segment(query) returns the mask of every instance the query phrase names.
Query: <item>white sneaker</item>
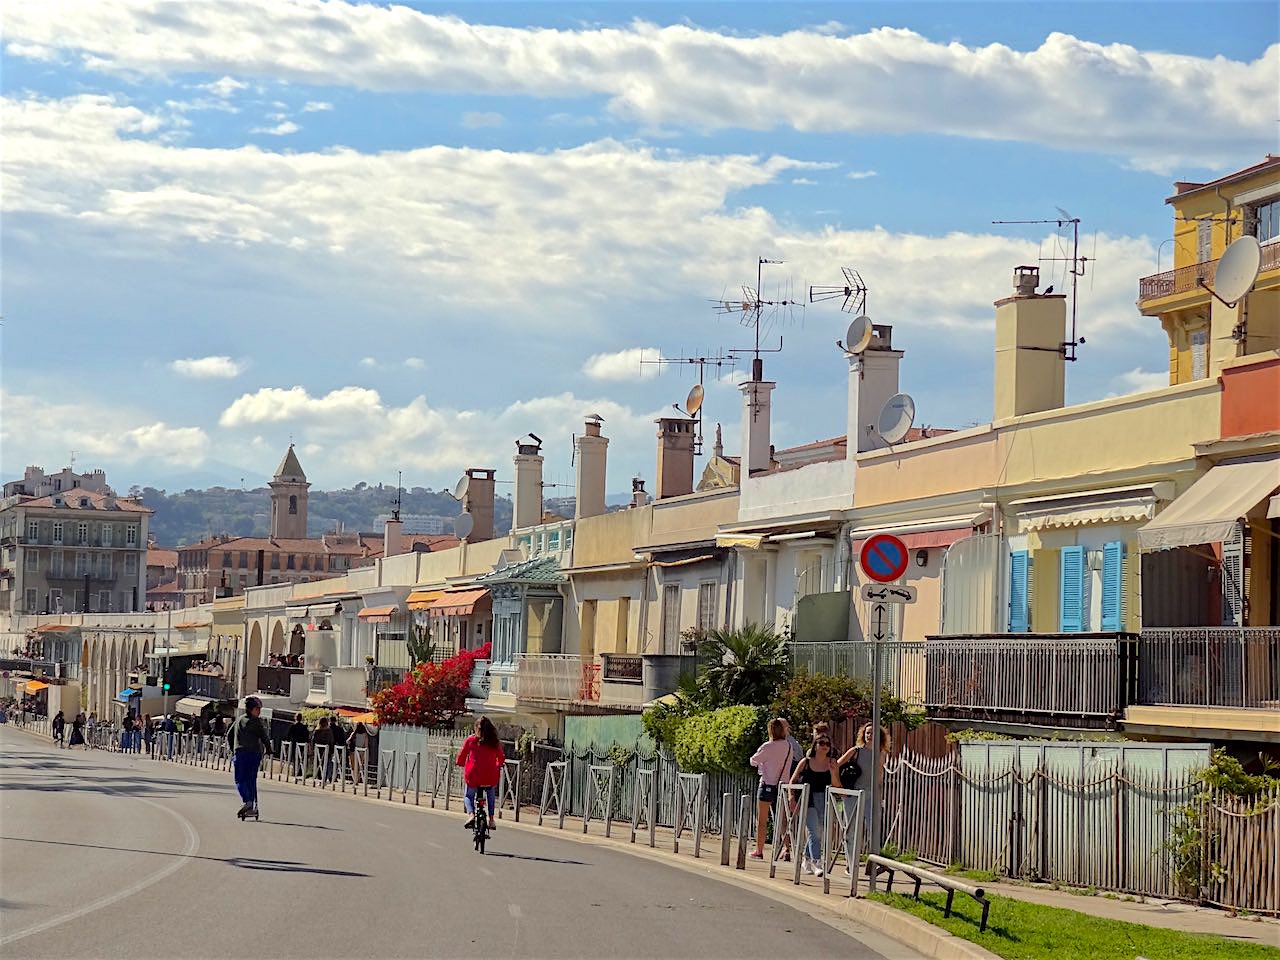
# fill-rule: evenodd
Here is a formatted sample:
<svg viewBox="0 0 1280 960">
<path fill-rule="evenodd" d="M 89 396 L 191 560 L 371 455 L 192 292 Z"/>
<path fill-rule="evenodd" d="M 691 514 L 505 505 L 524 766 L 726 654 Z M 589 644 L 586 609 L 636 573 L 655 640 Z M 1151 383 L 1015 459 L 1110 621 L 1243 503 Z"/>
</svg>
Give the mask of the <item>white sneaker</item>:
<svg viewBox="0 0 1280 960">
<path fill-rule="evenodd" d="M 812 867 L 812 872 L 813 876 L 820 878 L 824 875 L 824 869 L 816 862 L 811 865 Z"/>
</svg>

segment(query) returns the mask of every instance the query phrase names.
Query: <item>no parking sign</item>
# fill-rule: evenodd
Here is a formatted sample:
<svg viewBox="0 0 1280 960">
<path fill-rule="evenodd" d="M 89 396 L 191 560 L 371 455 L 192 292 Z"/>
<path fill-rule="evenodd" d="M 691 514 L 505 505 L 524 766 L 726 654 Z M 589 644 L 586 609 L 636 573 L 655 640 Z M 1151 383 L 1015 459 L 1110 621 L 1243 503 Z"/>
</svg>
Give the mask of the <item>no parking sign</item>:
<svg viewBox="0 0 1280 960">
<path fill-rule="evenodd" d="M 877 534 L 867 539 L 862 546 L 859 556 L 860 565 L 864 573 L 873 580 L 880 583 L 889 583 L 899 580 L 906 572 L 909 560 L 908 550 L 904 542 L 897 537 L 889 534 Z"/>
</svg>

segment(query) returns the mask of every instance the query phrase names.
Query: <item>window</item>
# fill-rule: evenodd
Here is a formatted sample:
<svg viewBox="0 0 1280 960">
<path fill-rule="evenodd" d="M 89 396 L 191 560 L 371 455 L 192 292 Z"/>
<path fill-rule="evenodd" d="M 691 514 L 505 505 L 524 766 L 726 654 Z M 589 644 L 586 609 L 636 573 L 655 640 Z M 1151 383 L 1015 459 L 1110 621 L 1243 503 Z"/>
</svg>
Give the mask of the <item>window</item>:
<svg viewBox="0 0 1280 960">
<path fill-rule="evenodd" d="M 54 551 L 51 555 L 50 576 L 59 577 L 63 576 L 64 562 L 64 556 L 62 551 Z"/>
<path fill-rule="evenodd" d="M 54 481 L 54 489 L 56 492 L 60 492 L 62 488 L 60 478 L 56 478 Z"/>
<path fill-rule="evenodd" d="M 1101 629 L 1105 631 L 1119 631 L 1123 629 L 1124 619 L 1124 570 L 1125 544 L 1121 541 L 1114 541 L 1104 544 L 1103 558 L 1101 608 Z"/>
<path fill-rule="evenodd" d="M 288 554 L 286 561 L 286 569 L 291 570 L 296 569 L 296 555 L 292 554 Z"/>
<path fill-rule="evenodd" d="M 125 528 L 126 537 L 125 542 L 127 546 L 137 546 L 138 530 L 137 526 L 130 526 Z"/>
<path fill-rule="evenodd" d="M 1084 596 L 1084 581 L 1087 574 L 1084 548 L 1080 546 L 1072 546 L 1061 549 L 1060 595 L 1060 628 L 1063 633 L 1082 632 L 1087 629 Z"/>
<path fill-rule="evenodd" d="M 63 612 L 63 591 L 59 588 L 52 588 L 49 592 L 49 608 L 51 613 L 59 613 Z"/>
<path fill-rule="evenodd" d="M 298 511 L 298 499 L 296 495 L 290 495 L 288 513 L 291 515 L 296 515 Z"/>
<path fill-rule="evenodd" d="M 1193 380 L 1204 379 L 1208 374 L 1208 330 L 1203 328 L 1190 333 L 1190 346 L 1192 370 L 1191 374 Z"/>
<path fill-rule="evenodd" d="M 55 521 L 52 526 L 52 542 L 57 545 L 62 543 L 63 539 L 63 523 L 60 521 Z"/>
<path fill-rule="evenodd" d="M 37 551 L 33 550 L 29 550 L 25 552 L 24 561 L 24 570 L 27 572 L 37 572 L 39 566 L 38 562 L 39 558 Z"/>
<path fill-rule="evenodd" d="M 107 590 L 101 590 L 98 595 L 98 606 L 99 612 L 110 612 L 111 608 L 111 593 Z"/>
<path fill-rule="evenodd" d="M 244 569 L 248 567 L 248 555 L 247 551 L 241 551 L 239 554 L 239 560 L 238 564 L 239 568 Z"/>
<path fill-rule="evenodd" d="M 310 571 L 310 559 L 309 555 L 302 555 L 301 560 L 301 569 L 304 571 Z"/>
<path fill-rule="evenodd" d="M 79 522 L 77 525 L 77 543 L 81 545 L 88 545 L 88 524 L 85 522 Z"/>
<path fill-rule="evenodd" d="M 132 594 L 130 592 L 122 591 L 119 595 L 119 604 L 117 609 L 123 612 L 133 610 Z"/>
<path fill-rule="evenodd" d="M 704 582 L 699 585 L 698 598 L 698 629 L 703 632 L 708 632 L 716 628 L 717 584 L 713 582 Z"/>
<path fill-rule="evenodd" d="M 75 566 L 75 576 L 82 577 L 88 574 L 89 560 L 89 555 L 84 552 L 77 552 Z"/>
<path fill-rule="evenodd" d="M 27 539 L 30 541 L 37 541 L 39 536 L 39 523 L 33 520 L 28 522 L 27 531 Z"/>
<path fill-rule="evenodd" d="M 630 618 L 629 613 L 630 597 L 620 597 L 617 603 L 616 636 L 615 650 L 621 653 L 630 652 L 629 639 L 629 624 Z"/>
<path fill-rule="evenodd" d="M 27 588 L 25 591 L 25 606 L 26 612 L 33 613 L 37 612 L 38 594 L 36 588 Z"/>
<path fill-rule="evenodd" d="M 112 576 L 112 555 L 109 553 L 103 553 L 99 555 L 99 576 L 103 579 L 110 579 Z"/>
<path fill-rule="evenodd" d="M 1008 631 L 1014 633 L 1028 633 L 1030 612 L 1028 597 L 1029 553 L 1024 551 L 1013 551 L 1010 556 L 1009 611 Z"/>
<path fill-rule="evenodd" d="M 137 555 L 131 553 L 125 555 L 124 573 L 129 576 L 133 576 L 137 574 L 138 560 Z"/>
<path fill-rule="evenodd" d="M 223 560 L 222 564 L 223 568 L 230 568 L 233 564 L 233 554 L 227 550 L 222 553 Z"/>
<path fill-rule="evenodd" d="M 560 535 L 558 530 L 548 532 L 547 537 L 547 552 L 554 553 L 559 551 L 560 541 Z"/>
<path fill-rule="evenodd" d="M 90 504 L 89 498 L 85 497 L 81 497 L 79 501 L 79 506 L 82 508 L 89 508 Z"/>
<path fill-rule="evenodd" d="M 1280 239 L 1280 197 L 1256 207 L 1254 217 L 1256 226 L 1255 230 L 1257 239 L 1261 243 L 1267 243 Z"/>
<path fill-rule="evenodd" d="M 668 584 L 663 587 L 662 616 L 662 649 L 664 653 L 676 653 L 679 649 L 680 602 L 680 588 L 678 584 Z"/>
<path fill-rule="evenodd" d="M 280 553 L 272 553 L 270 568 L 273 570 L 280 570 Z"/>
<path fill-rule="evenodd" d="M 102 546 L 107 547 L 112 546 L 113 532 L 113 525 L 105 523 L 102 526 Z"/>
</svg>

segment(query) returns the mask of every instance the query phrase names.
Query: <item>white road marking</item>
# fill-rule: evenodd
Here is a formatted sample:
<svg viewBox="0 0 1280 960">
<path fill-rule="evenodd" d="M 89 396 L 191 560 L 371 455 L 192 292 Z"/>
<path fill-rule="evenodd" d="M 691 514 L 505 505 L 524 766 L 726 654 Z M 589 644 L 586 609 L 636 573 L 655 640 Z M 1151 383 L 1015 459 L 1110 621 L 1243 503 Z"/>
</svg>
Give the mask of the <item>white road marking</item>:
<svg viewBox="0 0 1280 960">
<path fill-rule="evenodd" d="M 36 934 L 41 933 L 111 905 L 129 897 L 169 876 L 187 864 L 199 848 L 199 836 L 193 824 L 180 813 L 156 801 L 142 797 L 130 797 L 132 801 L 149 805 L 167 813 L 176 819 L 184 831 L 186 842 L 183 850 L 176 860 L 152 874 L 111 894 L 89 902 L 67 913 L 18 932 L 0 938 L 0 947 Z M 109 786 L 100 781 L 95 781 L 100 788 L 122 796 L 129 797 L 125 792 Z M 11 756 L 10 759 L 25 763 L 21 758 Z"/>
<path fill-rule="evenodd" d="M 429 841 L 425 841 L 427 845 L 433 848 L 438 849 L 442 849 L 441 845 L 435 842 L 427 840 Z"/>
<path fill-rule="evenodd" d="M 493 872 L 487 868 L 483 867 L 479 867 L 480 872 L 484 875 L 490 877 L 494 876 Z"/>
<path fill-rule="evenodd" d="M 508 911 L 511 917 L 519 920 L 522 916 L 522 911 L 519 905 L 514 903 L 508 903 Z"/>
</svg>

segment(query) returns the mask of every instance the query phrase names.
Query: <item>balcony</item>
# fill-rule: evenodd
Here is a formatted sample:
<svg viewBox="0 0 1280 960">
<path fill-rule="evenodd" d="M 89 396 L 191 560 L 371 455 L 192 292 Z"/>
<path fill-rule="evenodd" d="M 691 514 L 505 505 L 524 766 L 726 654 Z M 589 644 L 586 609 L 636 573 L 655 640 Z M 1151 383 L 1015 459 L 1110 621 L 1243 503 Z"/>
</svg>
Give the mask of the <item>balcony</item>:
<svg viewBox="0 0 1280 960">
<path fill-rule="evenodd" d="M 292 677 L 304 673 L 303 668 L 271 666 L 258 666 L 257 671 L 257 687 L 259 691 L 275 693 L 282 695 L 286 694 L 291 690 Z"/>
<path fill-rule="evenodd" d="M 811 674 L 832 675 L 841 674 L 869 682 L 872 678 L 872 644 L 866 641 L 793 642 L 787 644 L 792 670 L 803 670 Z M 917 641 L 888 641 L 881 644 L 881 671 L 882 685 L 910 706 L 918 708 L 924 704 L 926 668 L 926 646 Z"/>
<path fill-rule="evenodd" d="M 1218 259 L 1185 266 L 1140 279 L 1138 302 L 1140 306 L 1147 301 L 1196 290 L 1201 279 L 1210 284 L 1214 281 Z M 1280 243 L 1270 243 L 1263 246 L 1261 270 L 1266 271 L 1280 267 Z"/>
<path fill-rule="evenodd" d="M 186 673 L 187 681 L 187 694 L 207 697 L 217 700 L 231 699 L 234 695 L 234 683 L 220 671 L 188 669 Z"/>
<path fill-rule="evenodd" d="M 482 701 L 488 698 L 491 683 L 489 673 L 490 660 L 476 660 L 473 665 L 473 669 L 469 684 L 468 697 L 472 699 Z"/>
<path fill-rule="evenodd" d="M 521 654 L 516 657 L 514 674 L 511 678 L 510 689 L 518 701 L 558 703 L 598 702 L 600 698 L 599 664 L 593 661 L 584 662 L 580 656 L 567 654 Z"/>
<path fill-rule="evenodd" d="M 1138 686 L 1136 703 L 1146 706 L 1232 708 L 1254 710 L 1280 710 L 1280 627 L 1229 628 L 1176 628 L 1143 630 L 1138 642 Z"/>
</svg>

